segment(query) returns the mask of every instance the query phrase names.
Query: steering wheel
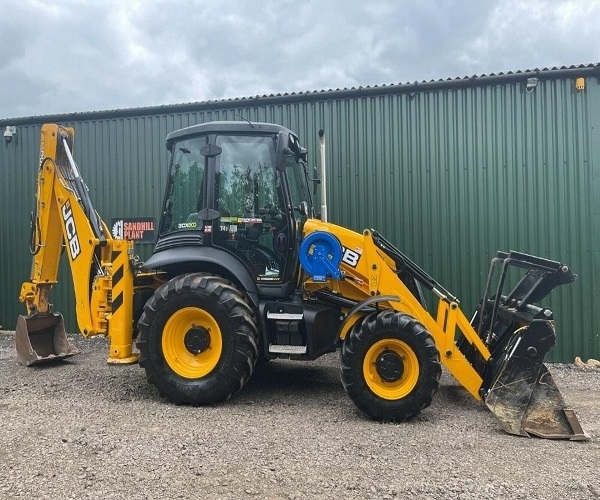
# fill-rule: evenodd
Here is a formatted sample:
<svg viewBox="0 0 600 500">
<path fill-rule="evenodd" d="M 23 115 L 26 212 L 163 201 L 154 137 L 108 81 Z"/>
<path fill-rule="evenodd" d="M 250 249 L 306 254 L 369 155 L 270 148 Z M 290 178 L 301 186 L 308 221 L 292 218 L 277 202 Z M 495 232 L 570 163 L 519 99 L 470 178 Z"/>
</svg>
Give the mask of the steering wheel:
<svg viewBox="0 0 600 500">
<path fill-rule="evenodd" d="M 258 210 L 259 215 L 262 217 L 264 222 L 275 222 L 283 220 L 283 212 L 275 204 L 271 203 L 267 203 L 264 207 Z"/>
</svg>

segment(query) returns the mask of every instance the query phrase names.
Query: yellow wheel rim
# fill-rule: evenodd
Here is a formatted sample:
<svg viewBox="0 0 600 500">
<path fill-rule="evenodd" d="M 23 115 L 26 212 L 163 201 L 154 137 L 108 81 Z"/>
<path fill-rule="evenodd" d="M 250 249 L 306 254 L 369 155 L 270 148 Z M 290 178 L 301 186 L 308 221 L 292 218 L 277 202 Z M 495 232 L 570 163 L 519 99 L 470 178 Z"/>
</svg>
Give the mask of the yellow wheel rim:
<svg viewBox="0 0 600 500">
<path fill-rule="evenodd" d="M 377 342 L 370 347 L 365 356 L 363 363 L 363 373 L 365 381 L 373 393 L 386 400 L 397 400 L 407 396 L 416 386 L 419 376 L 419 364 L 417 356 L 411 347 L 404 342 L 396 339 L 385 339 Z M 382 362 L 385 358 L 392 359 L 396 366 L 400 365 L 401 369 L 396 371 L 394 377 L 386 373 L 388 381 L 382 378 Z"/>
<path fill-rule="evenodd" d="M 195 307 L 187 307 L 177 311 L 168 319 L 163 330 L 162 339 L 162 348 L 164 359 L 172 370 L 181 377 L 192 379 L 200 378 L 209 374 L 217 365 L 222 353 L 222 335 L 218 324 L 208 312 Z"/>
</svg>

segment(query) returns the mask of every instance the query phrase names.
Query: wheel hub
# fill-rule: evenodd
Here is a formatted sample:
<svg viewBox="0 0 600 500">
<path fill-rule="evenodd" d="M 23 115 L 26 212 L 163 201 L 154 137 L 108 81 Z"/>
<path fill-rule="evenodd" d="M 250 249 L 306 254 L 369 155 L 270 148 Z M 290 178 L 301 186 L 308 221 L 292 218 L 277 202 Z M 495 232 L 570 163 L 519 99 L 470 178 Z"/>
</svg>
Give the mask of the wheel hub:
<svg viewBox="0 0 600 500">
<path fill-rule="evenodd" d="M 209 348 L 210 344 L 210 333 L 206 328 L 202 327 L 194 327 L 186 332 L 184 339 L 184 344 L 187 350 L 192 354 L 196 355 L 201 353 L 205 351 Z"/>
<path fill-rule="evenodd" d="M 397 353 L 391 350 L 387 350 L 379 355 L 376 361 L 376 370 L 381 379 L 387 382 L 394 382 L 398 380 L 402 377 L 404 370 L 404 363 L 402 357 Z"/>
</svg>

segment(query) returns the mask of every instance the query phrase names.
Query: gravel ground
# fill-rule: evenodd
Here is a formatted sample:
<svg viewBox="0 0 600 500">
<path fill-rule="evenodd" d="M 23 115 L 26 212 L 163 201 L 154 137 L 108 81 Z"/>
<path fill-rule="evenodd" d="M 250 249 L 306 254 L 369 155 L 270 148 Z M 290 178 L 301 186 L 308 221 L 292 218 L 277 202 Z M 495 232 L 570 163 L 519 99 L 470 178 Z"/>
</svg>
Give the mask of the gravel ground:
<svg viewBox="0 0 600 500">
<path fill-rule="evenodd" d="M 364 418 L 345 395 L 339 376 L 337 355 L 329 355 L 311 364 L 276 360 L 254 376 L 246 387 L 225 404 L 204 408 L 178 407 L 160 399 L 138 366 L 106 366 L 106 342 L 102 339 L 72 338 L 83 353 L 53 366 L 24 368 L 17 361 L 12 332 L 0 332 L 0 498 L 104 498 L 151 499 L 190 498 L 341 499 L 442 498 L 579 499 L 600 498 L 600 370 L 588 370 L 570 365 L 549 365 L 568 404 L 576 409 L 590 442 L 553 441 L 515 437 L 503 433 L 492 414 L 444 372 L 440 389 L 432 405 L 415 420 L 405 424 L 380 424 Z"/>
</svg>

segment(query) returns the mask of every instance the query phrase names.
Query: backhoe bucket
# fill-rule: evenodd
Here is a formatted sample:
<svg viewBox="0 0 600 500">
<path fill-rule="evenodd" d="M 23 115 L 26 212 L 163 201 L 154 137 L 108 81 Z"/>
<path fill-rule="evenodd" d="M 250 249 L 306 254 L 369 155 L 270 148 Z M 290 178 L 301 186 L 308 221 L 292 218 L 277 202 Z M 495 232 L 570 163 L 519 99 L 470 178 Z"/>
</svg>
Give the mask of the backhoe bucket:
<svg viewBox="0 0 600 500">
<path fill-rule="evenodd" d="M 15 341 L 17 353 L 22 364 L 26 366 L 62 359 L 79 353 L 78 349 L 68 341 L 62 315 L 54 312 L 49 314 L 35 314 L 28 316 L 19 316 L 17 322 Z"/>
<path fill-rule="evenodd" d="M 512 434 L 555 439 L 588 440 L 573 410 L 566 406 L 562 396 L 544 362 L 544 358 L 556 343 L 555 327 L 552 310 L 536 305 L 555 288 L 575 281 L 576 277 L 567 266 L 555 261 L 516 252 L 500 252 L 492 262 L 484 295 L 471 323 L 489 348 L 491 355 L 488 361 L 477 360 L 477 354 L 470 353 L 473 364 L 479 367 L 483 377 L 481 393 L 485 403 L 498 419 L 506 432 Z M 507 283 L 518 278 L 525 273 L 508 294 L 502 290 Z M 496 287 L 491 283 L 500 268 Z"/>
<path fill-rule="evenodd" d="M 554 338 L 554 325 L 552 321 L 535 321 L 530 325 L 516 333 L 507 350 L 506 356 L 497 367 L 491 386 L 485 397 L 485 403 L 498 419 L 506 433 L 527 436 L 535 436 L 550 439 L 588 440 L 573 410 L 567 407 L 547 367 L 542 363 L 547 350 L 553 346 Z"/>
</svg>

